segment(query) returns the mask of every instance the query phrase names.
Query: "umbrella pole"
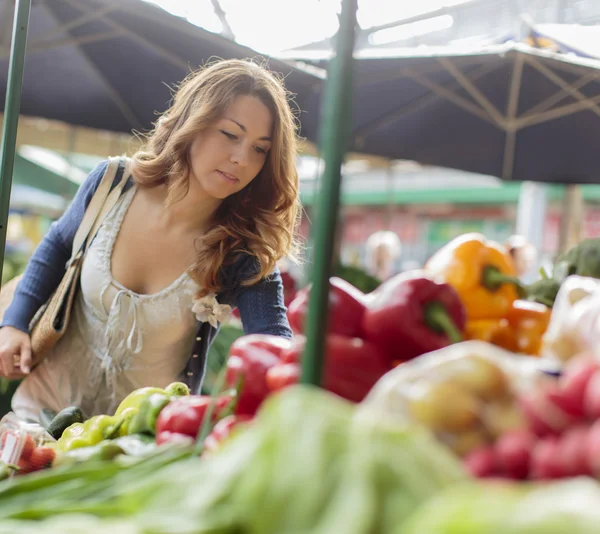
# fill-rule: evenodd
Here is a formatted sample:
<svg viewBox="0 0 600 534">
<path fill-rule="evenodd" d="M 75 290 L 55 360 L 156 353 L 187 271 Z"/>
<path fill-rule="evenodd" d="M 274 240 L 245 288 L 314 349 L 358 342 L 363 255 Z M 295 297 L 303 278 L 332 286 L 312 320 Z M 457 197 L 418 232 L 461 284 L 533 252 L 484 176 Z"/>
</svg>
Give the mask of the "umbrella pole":
<svg viewBox="0 0 600 534">
<path fill-rule="evenodd" d="M 314 261 L 312 271 L 312 286 L 306 327 L 307 336 L 305 352 L 303 359 L 301 383 L 320 385 L 324 358 L 324 349 L 328 309 L 329 278 L 332 268 L 333 252 L 340 199 L 341 169 L 349 135 L 351 111 L 351 96 L 354 40 L 356 23 L 357 0 L 343 0 L 339 29 L 336 40 L 336 54 L 329 67 L 324 96 L 322 123 L 320 135 L 325 164 L 325 168 L 321 184 L 321 192 L 315 204 L 316 210 L 316 223 L 314 229 Z"/>
<path fill-rule="evenodd" d="M 2 144 L 0 150 L 0 280 L 2 273 L 4 258 L 8 217 L 13 173 L 17 131 L 20 109 L 25 55 L 30 11 L 31 0 L 16 0 L 6 95 L 2 137 Z"/>
</svg>

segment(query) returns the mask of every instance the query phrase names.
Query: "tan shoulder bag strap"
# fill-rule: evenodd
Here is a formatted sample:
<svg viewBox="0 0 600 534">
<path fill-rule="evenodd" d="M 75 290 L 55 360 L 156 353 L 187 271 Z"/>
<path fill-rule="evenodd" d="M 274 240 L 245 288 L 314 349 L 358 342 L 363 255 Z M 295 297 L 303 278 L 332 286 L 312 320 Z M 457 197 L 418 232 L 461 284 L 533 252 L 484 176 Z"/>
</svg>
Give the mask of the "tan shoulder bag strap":
<svg viewBox="0 0 600 534">
<path fill-rule="evenodd" d="M 127 160 L 123 175 L 120 181 L 111 192 L 111 188 L 116 176 L 121 158 L 114 157 L 109 159 L 109 164 L 100 183 L 87 208 L 81 223 L 75 235 L 73 242 L 71 259 L 74 259 L 80 252 L 83 254 L 82 248 L 86 243 L 89 244 L 95 235 L 104 219 L 117 202 L 129 177 L 129 163 Z"/>
</svg>

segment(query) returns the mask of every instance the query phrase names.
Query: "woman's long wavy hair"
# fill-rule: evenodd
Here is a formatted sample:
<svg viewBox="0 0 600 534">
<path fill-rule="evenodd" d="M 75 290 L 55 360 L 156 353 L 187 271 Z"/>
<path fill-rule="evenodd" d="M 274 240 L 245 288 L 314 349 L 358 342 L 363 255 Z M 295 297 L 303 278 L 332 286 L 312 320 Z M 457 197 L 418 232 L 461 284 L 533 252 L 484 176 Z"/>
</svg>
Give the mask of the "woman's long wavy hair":
<svg viewBox="0 0 600 534">
<path fill-rule="evenodd" d="M 226 198 L 216 211 L 209 230 L 196 243 L 197 255 L 195 264 L 190 268 L 190 274 L 200 287 L 200 296 L 225 290 L 221 267 L 231 264 L 242 251 L 258 259 L 259 270 L 252 277 L 243 281 L 243 285 L 252 285 L 273 271 L 278 260 L 285 256 L 294 257 L 298 249 L 296 240 L 299 210 L 298 176 L 295 164 L 297 149 L 296 121 L 288 100 L 288 95 L 279 77 L 262 66 L 251 61 L 233 60 L 222 60 L 204 67 L 188 76 L 180 85 L 174 96 L 172 105 L 157 121 L 154 129 L 148 136 L 144 147 L 133 156 L 133 177 L 141 187 L 167 186 L 167 206 L 181 199 L 188 193 L 191 168 L 189 156 L 191 144 L 198 134 L 223 116 L 226 109 L 237 96 L 246 95 L 257 97 L 271 112 L 273 119 L 272 144 L 263 167 L 255 179 L 244 189 Z"/>
</svg>

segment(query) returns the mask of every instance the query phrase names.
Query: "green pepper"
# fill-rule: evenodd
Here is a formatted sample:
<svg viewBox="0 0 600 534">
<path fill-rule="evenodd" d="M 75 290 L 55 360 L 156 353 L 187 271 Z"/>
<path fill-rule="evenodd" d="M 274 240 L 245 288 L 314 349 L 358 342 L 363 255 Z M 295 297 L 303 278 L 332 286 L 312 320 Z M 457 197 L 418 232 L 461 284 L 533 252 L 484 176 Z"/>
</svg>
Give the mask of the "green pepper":
<svg viewBox="0 0 600 534">
<path fill-rule="evenodd" d="M 155 393 L 144 399 L 140 406 L 139 410 L 133 418 L 129 427 L 129 434 L 136 434 L 143 433 L 151 435 L 155 435 L 156 423 L 158 417 L 163 408 L 170 402 L 171 398 L 168 394 Z"/>
<path fill-rule="evenodd" d="M 190 390 L 186 383 L 180 382 L 174 382 L 170 384 L 165 388 L 165 393 L 169 396 L 177 397 L 190 395 Z"/>
<path fill-rule="evenodd" d="M 134 408 L 139 409 L 139 407 L 145 398 L 152 394 L 157 393 L 165 393 L 165 389 L 154 387 L 145 387 L 136 390 L 129 394 L 120 404 L 115 413 L 118 416 L 122 414 L 126 409 L 130 408 Z"/>
<path fill-rule="evenodd" d="M 188 386 L 181 382 L 173 382 L 164 389 L 156 387 L 146 387 L 138 389 L 129 394 L 120 404 L 115 413 L 115 415 L 119 416 L 123 414 L 123 412 L 129 408 L 139 408 L 144 399 L 153 394 L 159 393 L 171 396 L 187 396 L 190 392 Z"/>
<path fill-rule="evenodd" d="M 130 426 L 132 422 L 136 416 L 139 410 L 135 407 L 131 407 L 126 409 L 121 413 L 120 418 L 122 419 L 120 427 L 118 433 L 119 436 L 125 436 L 130 434 Z"/>
<path fill-rule="evenodd" d="M 60 451 L 64 452 L 79 448 L 95 445 L 106 439 L 116 438 L 124 419 L 105 415 L 100 415 L 91 418 L 84 423 L 76 423 L 68 427 L 63 433 L 61 437 L 58 441 L 58 446 Z"/>
</svg>

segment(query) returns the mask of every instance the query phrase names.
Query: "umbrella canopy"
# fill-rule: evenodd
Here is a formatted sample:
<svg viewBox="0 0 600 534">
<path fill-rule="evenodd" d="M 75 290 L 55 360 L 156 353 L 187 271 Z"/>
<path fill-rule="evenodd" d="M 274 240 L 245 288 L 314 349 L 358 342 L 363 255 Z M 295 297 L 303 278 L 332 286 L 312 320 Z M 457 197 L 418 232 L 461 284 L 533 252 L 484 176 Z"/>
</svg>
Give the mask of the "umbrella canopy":
<svg viewBox="0 0 600 534">
<path fill-rule="evenodd" d="M 402 55 L 395 51 L 392 57 L 369 57 L 361 51 L 355 63 L 354 113 L 351 150 L 397 159 L 402 159 L 516 180 L 569 183 L 598 183 L 600 179 L 600 153 L 598 149 L 600 134 L 600 61 L 584 58 L 567 56 L 514 43 L 508 43 L 477 52 L 440 52 L 415 56 L 415 49 Z M 308 136 L 316 136 L 318 111 L 311 109 L 303 125 Z M 322 60 L 316 64 L 324 67 L 328 61 Z M 318 108 L 319 99 L 312 102 Z"/>
<path fill-rule="evenodd" d="M 33 0 L 24 73 L 21 114 L 59 120 L 71 124 L 118 132 L 150 129 L 157 113 L 166 109 L 172 95 L 169 88 L 179 82 L 192 70 L 214 58 L 260 58 L 256 52 L 220 36 L 202 29 L 151 4 L 137 0 Z M 7 78 L 11 29 L 15 0 L 0 0 L 0 101 L 4 106 Z M 286 87 L 295 94 L 298 106 L 303 109 L 304 99 L 321 80 L 281 61 L 269 60 L 269 66 L 286 77 Z"/>
<path fill-rule="evenodd" d="M 600 56 L 600 26 L 595 25 L 563 24 L 540 24 L 532 26 L 528 40 L 533 44 L 539 47 L 550 48 L 560 52 L 574 54 L 579 56 L 598 59 Z"/>
</svg>

